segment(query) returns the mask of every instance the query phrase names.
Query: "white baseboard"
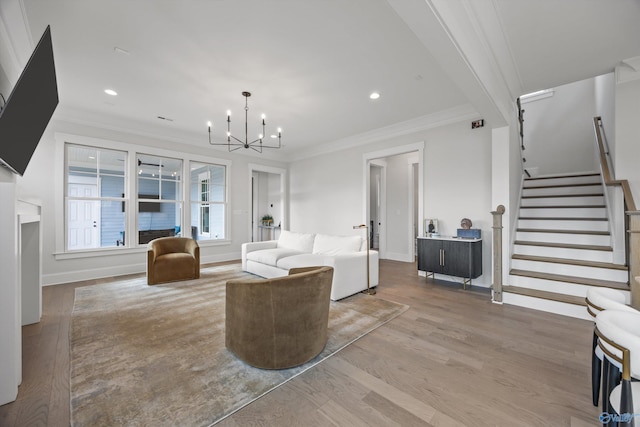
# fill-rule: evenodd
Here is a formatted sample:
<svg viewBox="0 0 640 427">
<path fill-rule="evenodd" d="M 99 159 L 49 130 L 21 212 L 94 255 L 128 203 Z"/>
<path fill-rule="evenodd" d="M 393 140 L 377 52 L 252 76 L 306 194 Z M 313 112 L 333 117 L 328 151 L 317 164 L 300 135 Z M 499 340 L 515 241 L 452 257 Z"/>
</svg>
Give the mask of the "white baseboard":
<svg viewBox="0 0 640 427">
<path fill-rule="evenodd" d="M 98 279 L 146 272 L 146 263 L 135 263 L 133 264 L 123 265 L 121 264 L 112 266 L 82 270 L 69 271 L 61 273 L 42 274 L 42 286 L 49 286 L 81 281 Z M 201 264 L 230 261 L 236 260 L 240 261 L 241 252 L 231 253 L 213 255 L 201 256 Z"/>
<path fill-rule="evenodd" d="M 411 256 L 407 254 L 399 253 L 386 252 L 385 255 L 385 259 L 392 260 L 392 261 L 409 262 L 414 262 L 414 261 Z"/>
</svg>

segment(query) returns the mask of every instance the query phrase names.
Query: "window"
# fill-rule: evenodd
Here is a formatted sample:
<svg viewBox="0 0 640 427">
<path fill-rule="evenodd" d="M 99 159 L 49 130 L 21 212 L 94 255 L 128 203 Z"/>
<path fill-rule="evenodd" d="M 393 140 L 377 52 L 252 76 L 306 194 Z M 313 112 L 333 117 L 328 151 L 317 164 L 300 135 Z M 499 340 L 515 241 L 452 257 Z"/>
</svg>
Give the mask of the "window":
<svg viewBox="0 0 640 427">
<path fill-rule="evenodd" d="M 228 215 L 228 175 L 231 162 L 223 159 L 212 160 L 208 157 L 182 155 L 171 151 L 71 135 L 61 134 L 56 137 L 61 148 L 61 175 L 57 175 L 61 182 L 56 191 L 56 214 L 61 220 L 56 223 L 56 236 L 64 236 L 56 241 L 56 259 L 82 258 L 85 251 L 118 254 L 117 247 L 139 250 L 152 239 L 168 236 L 190 236 L 212 245 L 229 244 Z"/>
<path fill-rule="evenodd" d="M 125 200 L 126 164 L 127 152 L 70 144 L 65 145 L 65 190 L 66 250 L 77 250 L 110 247 L 124 244 L 124 231 L 126 227 L 126 205 Z"/>
<path fill-rule="evenodd" d="M 181 235 L 182 199 L 182 160 L 178 159 L 142 154 L 137 154 L 138 177 L 137 182 L 138 216 L 137 220 L 138 228 L 138 244 L 146 244 L 154 238 Z"/>
<path fill-rule="evenodd" d="M 226 239 L 226 231 L 227 192 L 226 187 L 226 166 L 196 162 L 190 162 L 190 192 L 191 214 L 191 233 L 193 238 L 203 240 Z"/>
</svg>

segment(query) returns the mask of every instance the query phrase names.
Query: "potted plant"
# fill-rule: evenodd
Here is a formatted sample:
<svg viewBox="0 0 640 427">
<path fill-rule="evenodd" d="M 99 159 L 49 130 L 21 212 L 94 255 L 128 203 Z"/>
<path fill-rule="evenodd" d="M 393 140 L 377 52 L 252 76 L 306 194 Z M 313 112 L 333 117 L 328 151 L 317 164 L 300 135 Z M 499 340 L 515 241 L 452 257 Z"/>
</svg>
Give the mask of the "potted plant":
<svg viewBox="0 0 640 427">
<path fill-rule="evenodd" d="M 266 226 L 270 226 L 273 222 L 273 218 L 270 214 L 266 214 L 262 216 L 261 220 L 262 224 Z"/>
</svg>

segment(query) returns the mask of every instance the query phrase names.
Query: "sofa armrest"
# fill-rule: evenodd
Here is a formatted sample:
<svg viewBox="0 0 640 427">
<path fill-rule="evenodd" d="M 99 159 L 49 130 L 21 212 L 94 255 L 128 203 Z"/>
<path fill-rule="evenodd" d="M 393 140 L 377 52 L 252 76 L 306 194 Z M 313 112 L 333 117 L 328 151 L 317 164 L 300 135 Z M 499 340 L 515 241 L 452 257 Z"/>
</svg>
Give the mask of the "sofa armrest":
<svg viewBox="0 0 640 427">
<path fill-rule="evenodd" d="M 326 264 L 334 267 L 334 285 L 331 298 L 333 300 L 337 300 L 361 291 L 367 288 L 367 273 L 366 269 L 367 255 L 366 251 L 330 256 L 325 257 L 331 261 Z M 379 279 L 379 260 L 377 251 L 370 251 L 369 258 L 369 286 L 374 287 L 378 285 Z"/>
<path fill-rule="evenodd" d="M 268 241 L 254 242 L 242 243 L 242 267 L 243 271 L 247 271 L 247 254 L 254 251 L 268 249 L 273 249 L 277 247 L 277 240 L 272 240 Z"/>
</svg>

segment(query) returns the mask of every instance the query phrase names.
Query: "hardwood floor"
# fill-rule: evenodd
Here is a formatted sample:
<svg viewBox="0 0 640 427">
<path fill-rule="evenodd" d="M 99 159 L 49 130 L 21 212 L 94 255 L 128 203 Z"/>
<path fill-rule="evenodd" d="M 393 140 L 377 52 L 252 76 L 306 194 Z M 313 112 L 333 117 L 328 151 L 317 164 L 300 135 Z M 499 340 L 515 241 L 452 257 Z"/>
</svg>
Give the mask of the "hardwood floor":
<svg viewBox="0 0 640 427">
<path fill-rule="evenodd" d="M 227 418 L 217 425 L 228 427 L 252 425 L 269 426 L 291 425 L 308 426 L 597 426 L 600 411 L 590 403 L 590 368 L 591 322 L 512 306 L 491 304 L 487 290 L 475 288 L 463 292 L 461 285 L 417 277 L 416 264 L 381 260 L 378 297 L 411 305 L 407 312 L 342 350 L 337 354 Z M 17 401 L 0 407 L 0 426 L 69 426 L 69 327 L 75 287 L 103 283 L 108 279 L 47 287 L 43 291 L 43 317 L 40 323 L 23 328 L 23 379 Z"/>
</svg>

